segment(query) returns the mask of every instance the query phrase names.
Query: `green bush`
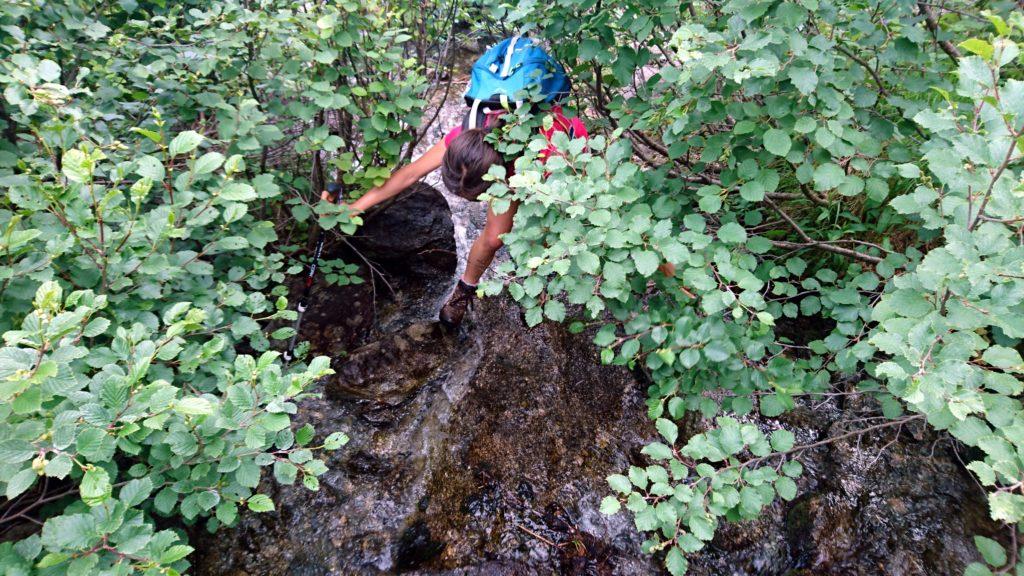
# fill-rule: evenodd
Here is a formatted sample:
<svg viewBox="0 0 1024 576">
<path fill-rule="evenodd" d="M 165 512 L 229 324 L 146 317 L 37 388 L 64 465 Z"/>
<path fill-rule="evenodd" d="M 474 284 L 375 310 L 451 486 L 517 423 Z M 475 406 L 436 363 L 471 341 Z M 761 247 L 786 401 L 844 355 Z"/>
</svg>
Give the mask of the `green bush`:
<svg viewBox="0 0 1024 576">
<path fill-rule="evenodd" d="M 637 1 L 609 11 L 589 0 L 563 0 L 548 6 L 494 6 L 495 13 L 553 40 L 552 46 L 577 75 L 577 109 L 592 111 L 595 136 L 588 142 L 555 136 L 566 156 L 536 163 L 544 140 L 519 127 L 506 130 L 507 152 L 524 154 L 510 178 L 497 168 L 491 193 L 501 204 L 518 200 L 517 226 L 506 239 L 512 258 L 485 291 L 494 294 L 504 289 L 524 307 L 528 324 L 583 316 L 572 327 L 599 326 L 594 340 L 605 363 L 641 368 L 652 376 L 648 409 L 661 438 L 642 449 L 652 463 L 608 478 L 614 492 L 601 506 L 609 514 L 625 506 L 673 575 L 687 571 L 686 555 L 703 549 L 721 520 L 754 519 L 765 505 L 797 496 L 801 452 L 835 439 L 799 446 L 784 428 L 769 435 L 741 418 L 755 411 L 771 419 L 796 406 L 798 398 L 833 393 L 833 383 L 857 378 L 856 390 L 838 392 L 874 396 L 888 420 L 856 434 L 921 420 L 978 450 L 969 467 L 988 488 L 992 518 L 1015 524 L 1024 516 L 1024 452 L 1021 355 L 1024 320 L 1024 180 L 1024 69 L 1018 43 L 1024 34 L 1024 18 L 1013 3 L 995 3 L 987 13 L 959 3 L 937 17 L 926 4 L 740 0 L 696 5 Z M 804 342 L 785 337 L 784 325 L 800 317 L 825 328 L 827 335 Z M 708 418 L 709 430 L 689 437 L 680 435 L 678 422 L 690 411 Z M 979 539 L 979 550 L 994 569 L 1009 557 L 993 540 Z M 988 574 L 989 568 L 974 563 L 970 574 Z M 665 262 L 675 266 L 673 275 L 658 270 Z"/>
<path fill-rule="evenodd" d="M 571 320 L 574 331 L 593 326 L 603 362 L 642 369 L 652 377 L 647 406 L 659 438 L 642 449 L 651 461 L 610 476 L 603 512 L 627 509 L 673 575 L 712 539 L 719 522 L 755 518 L 766 505 L 798 496 L 802 452 L 836 438 L 800 445 L 785 428 L 766 433 L 743 419 L 755 411 L 771 419 L 855 376 L 856 389 L 840 392 L 874 397 L 888 420 L 852 434 L 921 421 L 974 449 L 969 468 L 989 490 L 991 515 L 1017 533 L 1023 510 L 1023 431 L 1024 211 L 1024 78 L 1019 51 L 1024 21 L 1014 2 L 943 4 L 741 0 L 696 4 L 639 0 L 609 6 L 592 0 L 485 5 L 502 22 L 546 38 L 574 75 L 577 110 L 587 112 L 594 136 L 588 142 L 555 137 L 566 155 L 538 165 L 540 115 L 508 126 L 501 147 L 521 157 L 511 177 L 495 169 L 495 204 L 521 201 L 515 230 L 505 239 L 512 257 L 485 292 L 507 291 L 524 307 L 528 323 Z M 240 509 L 273 510 L 273 501 L 258 491 L 263 475 L 316 490 L 322 451 L 339 448 L 347 438 L 290 424 L 308 384 L 330 371 L 325 357 L 286 369 L 272 348 L 289 338 L 285 281 L 304 267 L 301 243 L 316 224 L 351 232 L 359 220 L 308 200 L 333 172 L 351 198 L 383 180 L 418 141 L 425 93 L 440 85 L 445 24 L 461 12 L 418 3 L 298 5 L 281 0 L 161 3 L 18 0 L 0 5 L 0 206 L 0 478 L 7 518 L 43 522 L 37 533 L 0 545 L 0 567 L 13 574 L 158 574 L 184 571 L 190 550 L 179 528 L 157 530 L 156 516 L 171 517 L 170 527 L 204 520 L 210 529 L 237 521 Z M 967 568 L 972 576 L 1023 569 L 999 542 L 978 536 L 979 562 Z M 826 327 L 825 336 L 793 341 L 786 325 L 803 319 Z M 688 412 L 701 414 L 711 426 L 696 435 L 681 437 L 680 422 Z M 354 282 L 352 265 L 338 260 L 327 266 L 332 282 Z"/>
<path fill-rule="evenodd" d="M 292 416 L 310 383 L 331 372 L 326 356 L 285 368 L 278 352 L 294 332 L 280 327 L 296 316 L 288 308 L 286 279 L 303 268 L 299 247 L 285 239 L 305 240 L 313 213 L 307 200 L 332 170 L 352 194 L 381 180 L 416 136 L 426 80 L 402 30 L 405 10 L 343 1 L 311 13 L 288 2 L 87 3 L 36 1 L 5 2 L 0 11 L 0 183 L 7 192 L 0 203 L 0 489 L 5 492 L 4 531 L 14 522 L 43 521 L 38 533 L 0 545 L 0 569 L 9 574 L 175 574 L 186 570 L 189 547 L 179 526 L 204 520 L 210 530 L 237 523 L 240 513 L 273 511 L 275 503 L 260 489 L 263 476 L 315 490 L 326 467 L 321 454 L 348 441 L 342 432 L 317 435 L 312 426 L 292 427 Z M 329 206 L 318 207 L 319 225 L 351 231 L 359 221 Z M 351 264 L 332 260 L 329 271 L 334 282 L 354 282 Z M 158 529 L 154 516 L 172 517 L 171 529 Z"/>
</svg>

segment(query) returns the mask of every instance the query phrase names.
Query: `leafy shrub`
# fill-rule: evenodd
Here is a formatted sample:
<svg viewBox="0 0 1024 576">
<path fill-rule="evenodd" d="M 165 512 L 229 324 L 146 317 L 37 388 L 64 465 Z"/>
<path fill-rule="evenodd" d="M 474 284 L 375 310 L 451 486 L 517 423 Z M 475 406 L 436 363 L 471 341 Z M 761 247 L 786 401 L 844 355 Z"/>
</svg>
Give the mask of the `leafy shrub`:
<svg viewBox="0 0 1024 576">
<path fill-rule="evenodd" d="M 507 129 L 507 152 L 524 154 L 509 178 L 496 168 L 491 193 L 500 204 L 519 200 L 517 227 L 506 239 L 512 258 L 486 292 L 506 290 L 525 307 L 528 324 L 584 316 L 572 326 L 599 325 L 594 341 L 606 363 L 642 368 L 653 377 L 647 406 L 661 438 L 642 449 L 652 463 L 608 478 L 614 492 L 601 506 L 609 514 L 625 506 L 673 575 L 687 571 L 687 557 L 710 541 L 720 520 L 754 519 L 765 505 L 797 496 L 801 452 L 835 438 L 800 446 L 786 429 L 768 433 L 742 420 L 755 409 L 769 419 L 793 408 L 801 397 L 832 393 L 833 382 L 858 378 L 855 394 L 874 396 L 889 420 L 853 434 L 924 420 L 985 455 L 968 466 L 990 488 L 991 517 L 1016 524 L 1022 516 L 1020 447 L 1021 329 L 1024 325 L 1021 168 L 1024 97 L 1019 49 L 1024 20 L 1011 3 L 999 4 L 983 17 L 967 5 L 937 17 L 926 4 L 745 1 L 699 4 L 632 2 L 615 12 L 593 10 L 593 2 L 567 0 L 553 6 L 494 7 L 521 26 L 548 37 L 561 58 L 575 66 L 579 110 L 591 110 L 597 135 L 586 142 L 555 136 L 566 156 L 536 163 L 544 142 L 529 129 Z M 804 342 L 786 337 L 782 325 L 800 316 L 816 320 L 827 333 Z M 678 422 L 690 411 L 707 417 L 710 429 L 690 437 L 680 436 Z M 979 550 L 994 569 L 1011 559 L 994 540 L 979 539 Z M 971 574 L 988 574 L 989 568 L 974 563 Z"/>
<path fill-rule="evenodd" d="M 205 520 L 209 530 L 236 523 L 244 508 L 258 513 L 275 509 L 272 500 L 259 490 L 263 476 L 315 490 L 326 467 L 321 454 L 348 441 L 341 431 L 318 436 L 311 425 L 293 429 L 291 418 L 310 383 L 331 372 L 326 356 L 287 368 L 271 346 L 291 338 L 292 328 L 268 329 L 295 318 L 288 308 L 286 278 L 303 267 L 291 238 L 305 239 L 312 211 L 304 198 L 324 184 L 324 172 L 332 168 L 348 191 L 355 192 L 381 180 L 415 138 L 426 81 L 400 27 L 407 14 L 352 2 L 335 3 L 311 13 L 288 2 L 93 3 L 25 1 L 0 5 L 0 135 L 0 183 L 8 192 L 0 201 L 0 485 L 6 495 L 3 523 L 43 521 L 38 533 L 0 545 L 0 567 L 9 574 L 174 574 L 187 569 L 190 548 L 177 525 Z M 319 225 L 351 231 L 359 220 L 329 206 L 318 208 Z M 334 260 L 328 269 L 334 282 L 358 282 L 351 264 Z"/>
</svg>

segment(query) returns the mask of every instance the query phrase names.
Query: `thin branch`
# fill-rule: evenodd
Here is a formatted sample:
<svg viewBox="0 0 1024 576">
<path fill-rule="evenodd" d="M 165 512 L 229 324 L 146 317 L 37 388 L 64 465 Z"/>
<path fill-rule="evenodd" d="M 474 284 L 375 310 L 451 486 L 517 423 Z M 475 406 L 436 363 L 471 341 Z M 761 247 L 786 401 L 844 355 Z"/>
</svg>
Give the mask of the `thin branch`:
<svg viewBox="0 0 1024 576">
<path fill-rule="evenodd" d="M 835 49 L 845 55 L 868 71 L 873 78 L 878 88 L 879 93 L 884 96 L 891 95 L 885 87 L 877 71 L 870 66 L 867 62 L 852 52 L 848 50 L 839 44 L 835 44 Z"/>
<path fill-rule="evenodd" d="M 790 242 L 772 240 L 773 245 L 782 248 L 794 248 L 811 247 L 830 252 L 850 257 L 855 259 L 873 264 L 877 264 L 882 262 L 882 258 L 866 254 L 850 249 L 840 247 L 826 241 L 816 240 L 807 235 L 797 222 L 776 203 L 767 197 L 763 200 L 778 213 L 797 233 L 804 240 L 803 244 Z"/>
<path fill-rule="evenodd" d="M 958 48 L 947 40 L 939 40 L 939 34 L 941 31 L 937 20 L 929 5 L 919 1 L 917 5 L 920 12 L 925 18 L 926 27 L 931 31 L 933 37 L 942 50 L 956 63 L 962 55 Z"/>
</svg>

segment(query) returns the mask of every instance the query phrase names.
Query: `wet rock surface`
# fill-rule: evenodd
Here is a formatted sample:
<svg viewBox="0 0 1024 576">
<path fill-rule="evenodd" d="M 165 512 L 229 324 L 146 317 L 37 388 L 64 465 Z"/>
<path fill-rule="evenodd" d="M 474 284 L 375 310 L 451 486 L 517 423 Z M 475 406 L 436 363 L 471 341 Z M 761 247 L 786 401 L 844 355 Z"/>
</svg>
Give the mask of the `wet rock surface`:
<svg viewBox="0 0 1024 576">
<path fill-rule="evenodd" d="M 452 225 L 446 208 L 432 199 L 438 192 L 421 187 L 372 218 L 351 243 L 384 276 L 372 285 L 319 288 L 303 326 L 303 337 L 310 338 L 317 353 L 333 355 L 336 374 L 320 384 L 321 397 L 304 400 L 297 420 L 313 422 L 319 431 L 345 430 L 353 441 L 333 455 L 319 492 L 265 483 L 278 505 L 273 514 L 247 515 L 239 527 L 213 539 L 197 534 L 196 570 L 201 574 L 517 574 L 588 573 L 653 574 L 656 565 L 639 551 L 640 538 L 625 515 L 607 519 L 596 510 L 606 491 L 604 477 L 625 467 L 643 444 L 647 427 L 642 389 L 627 370 L 600 366 L 588 335 L 571 335 L 559 324 L 526 329 L 517 306 L 503 298 L 477 301 L 459 333 L 446 333 L 435 321 L 437 311 L 454 282 L 456 271 L 452 233 L 446 241 L 417 242 Z M 404 258 L 388 258 L 387 246 L 393 241 Z M 414 210 L 418 215 L 390 213 Z"/>
<path fill-rule="evenodd" d="M 319 434 L 342 429 L 353 441 L 332 455 L 318 493 L 265 481 L 261 489 L 274 495 L 276 512 L 245 515 L 238 528 L 211 535 L 193 531 L 195 573 L 203 575 L 349 575 L 410 574 L 419 576 L 642 575 L 663 573 L 659 561 L 640 553 L 641 538 L 624 512 L 609 518 L 598 513 L 600 499 L 608 493 L 604 477 L 647 462 L 638 450 L 656 434 L 646 417 L 644 385 L 623 369 L 600 367 L 588 335 L 571 335 L 559 324 L 526 328 L 515 304 L 502 297 L 478 301 L 459 333 L 446 333 L 436 325 L 436 312 L 454 284 L 469 243 L 483 225 L 483 207 L 421 186 L 380 211 L 337 256 L 363 264 L 362 275 L 376 281 L 358 286 L 319 288 L 302 329 L 316 353 L 331 355 L 336 374 L 318 385 L 323 396 L 302 401 L 297 420 L 315 423 Z M 804 455 L 805 472 L 795 501 L 774 503 L 759 520 L 723 525 L 706 552 L 691 558 L 691 575 L 953 575 L 977 557 L 970 537 L 995 534 L 982 494 L 960 465 L 951 445 L 912 423 L 898 431 L 889 429 L 823 446 Z M 876 406 L 838 397 L 808 402 L 777 420 L 752 417 L 765 430 L 785 425 L 804 444 L 880 422 Z M 680 439 L 707 424 L 694 418 Z"/>
</svg>

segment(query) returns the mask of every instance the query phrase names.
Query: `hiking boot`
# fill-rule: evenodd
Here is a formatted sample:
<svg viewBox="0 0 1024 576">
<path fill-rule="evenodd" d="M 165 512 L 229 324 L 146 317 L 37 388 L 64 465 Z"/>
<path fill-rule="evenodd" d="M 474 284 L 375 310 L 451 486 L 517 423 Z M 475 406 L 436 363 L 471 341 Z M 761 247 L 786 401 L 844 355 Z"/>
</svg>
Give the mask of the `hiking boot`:
<svg viewBox="0 0 1024 576">
<path fill-rule="evenodd" d="M 456 328 L 461 324 L 470 303 L 475 296 L 476 286 L 469 285 L 460 279 L 452 294 L 440 311 L 439 318 L 440 322 L 448 328 Z"/>
</svg>

